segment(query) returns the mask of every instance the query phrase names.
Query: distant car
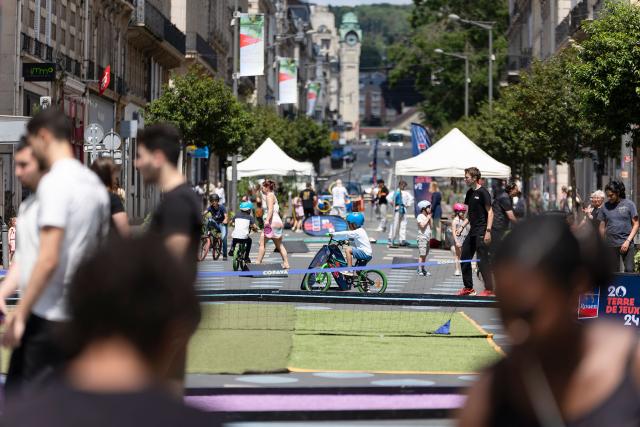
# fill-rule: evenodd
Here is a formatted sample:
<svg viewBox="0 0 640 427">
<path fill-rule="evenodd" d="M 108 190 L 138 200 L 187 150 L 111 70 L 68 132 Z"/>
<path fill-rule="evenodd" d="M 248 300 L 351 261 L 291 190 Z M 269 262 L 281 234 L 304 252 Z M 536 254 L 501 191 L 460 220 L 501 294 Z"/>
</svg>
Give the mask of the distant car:
<svg viewBox="0 0 640 427">
<path fill-rule="evenodd" d="M 343 150 L 342 160 L 343 158 L 347 163 L 351 163 L 355 162 L 357 158 L 357 154 L 354 152 L 352 147 L 350 146 L 345 146 Z"/>
</svg>

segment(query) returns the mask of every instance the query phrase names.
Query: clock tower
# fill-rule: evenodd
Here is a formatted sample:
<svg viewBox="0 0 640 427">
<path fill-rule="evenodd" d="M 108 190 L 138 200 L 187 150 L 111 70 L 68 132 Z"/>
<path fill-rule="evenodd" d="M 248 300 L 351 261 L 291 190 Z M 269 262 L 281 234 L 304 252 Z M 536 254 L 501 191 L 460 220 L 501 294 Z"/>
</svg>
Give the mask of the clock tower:
<svg viewBox="0 0 640 427">
<path fill-rule="evenodd" d="M 341 24 L 339 29 L 340 43 L 339 55 L 340 65 L 339 113 L 345 125 L 345 132 L 344 137 L 347 141 L 359 138 L 359 67 L 362 35 L 362 31 L 359 25 L 357 17 L 354 13 L 349 12 L 343 15 Z"/>
</svg>

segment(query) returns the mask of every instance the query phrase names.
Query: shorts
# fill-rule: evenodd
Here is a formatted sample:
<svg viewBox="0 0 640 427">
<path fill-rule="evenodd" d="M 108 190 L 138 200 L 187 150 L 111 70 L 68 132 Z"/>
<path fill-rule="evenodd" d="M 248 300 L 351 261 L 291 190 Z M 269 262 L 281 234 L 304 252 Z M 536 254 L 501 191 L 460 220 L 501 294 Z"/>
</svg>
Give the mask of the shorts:
<svg viewBox="0 0 640 427">
<path fill-rule="evenodd" d="M 352 248 L 352 254 L 355 259 L 362 261 L 370 261 L 372 258 L 372 256 L 367 254 L 362 250 L 357 248 Z"/>
<path fill-rule="evenodd" d="M 429 252 L 429 238 L 426 236 L 418 236 L 417 239 L 418 248 L 418 252 L 419 256 L 427 256 Z"/>
</svg>

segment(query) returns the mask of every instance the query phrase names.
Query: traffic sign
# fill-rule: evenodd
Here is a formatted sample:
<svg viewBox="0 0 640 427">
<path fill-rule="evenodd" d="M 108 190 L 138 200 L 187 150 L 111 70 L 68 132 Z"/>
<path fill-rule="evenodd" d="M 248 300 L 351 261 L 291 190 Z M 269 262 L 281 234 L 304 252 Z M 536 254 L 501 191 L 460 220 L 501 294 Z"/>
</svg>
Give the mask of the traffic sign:
<svg viewBox="0 0 640 427">
<path fill-rule="evenodd" d="M 103 129 L 99 124 L 93 123 L 88 126 L 85 130 L 84 137 L 85 142 L 95 147 L 104 137 L 104 133 Z"/>
<path fill-rule="evenodd" d="M 120 147 L 122 142 L 118 134 L 114 133 L 115 132 L 111 132 L 105 136 L 103 140 L 104 145 L 107 150 L 116 150 Z"/>
</svg>

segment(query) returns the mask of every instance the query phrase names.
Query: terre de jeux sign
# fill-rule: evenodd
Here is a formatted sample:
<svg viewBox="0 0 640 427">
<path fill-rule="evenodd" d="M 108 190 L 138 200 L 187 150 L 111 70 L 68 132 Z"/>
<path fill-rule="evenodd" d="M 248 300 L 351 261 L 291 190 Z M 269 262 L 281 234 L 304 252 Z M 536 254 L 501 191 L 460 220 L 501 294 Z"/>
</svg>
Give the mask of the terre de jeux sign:
<svg viewBox="0 0 640 427">
<path fill-rule="evenodd" d="M 54 81 L 56 76 L 56 64 L 52 63 L 23 63 L 23 76 L 25 81 Z"/>
</svg>

